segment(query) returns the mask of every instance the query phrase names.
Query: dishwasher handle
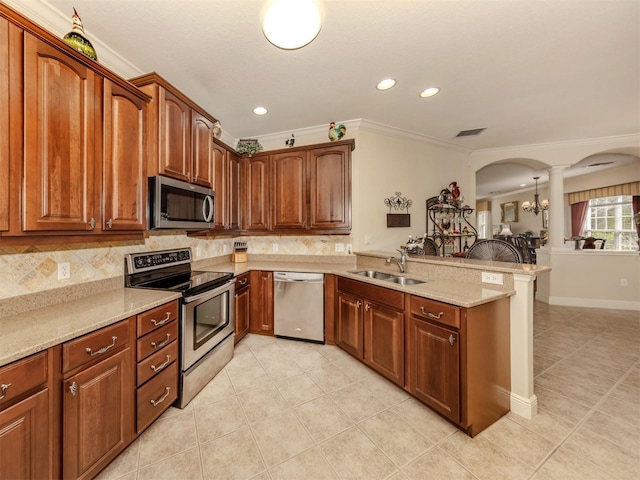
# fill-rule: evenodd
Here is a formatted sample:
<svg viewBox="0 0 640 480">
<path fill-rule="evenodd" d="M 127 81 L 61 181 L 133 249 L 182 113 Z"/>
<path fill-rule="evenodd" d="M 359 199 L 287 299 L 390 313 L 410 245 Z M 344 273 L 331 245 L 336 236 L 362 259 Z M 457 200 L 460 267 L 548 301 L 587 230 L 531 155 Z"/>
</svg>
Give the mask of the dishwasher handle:
<svg viewBox="0 0 640 480">
<path fill-rule="evenodd" d="M 292 272 L 274 272 L 274 282 L 292 282 L 315 283 L 324 283 L 324 274 L 320 273 Z"/>
</svg>

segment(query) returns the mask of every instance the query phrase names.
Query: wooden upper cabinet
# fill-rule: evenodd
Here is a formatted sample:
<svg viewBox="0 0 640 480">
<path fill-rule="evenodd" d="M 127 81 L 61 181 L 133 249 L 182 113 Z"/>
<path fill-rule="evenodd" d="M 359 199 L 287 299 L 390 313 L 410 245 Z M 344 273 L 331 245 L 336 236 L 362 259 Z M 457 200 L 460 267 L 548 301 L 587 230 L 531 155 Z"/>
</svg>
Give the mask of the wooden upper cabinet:
<svg viewBox="0 0 640 480">
<path fill-rule="evenodd" d="M 152 98 L 149 107 L 149 120 L 148 137 L 149 147 L 148 176 L 163 175 L 212 188 L 214 183 L 213 149 L 212 145 L 213 135 L 213 128 L 217 120 L 206 112 L 157 73 L 150 73 L 145 75 L 131 79 L 130 82 Z"/>
<path fill-rule="evenodd" d="M 9 110 L 9 68 L 10 60 L 9 37 L 9 22 L 5 19 L 0 17 L 0 231 L 6 231 L 9 227 L 9 173 L 10 143 L 9 139 L 10 131 L 9 127 L 10 123 Z"/>
<path fill-rule="evenodd" d="M 213 143 L 213 186 L 215 193 L 215 215 L 214 217 L 215 229 L 220 230 L 229 230 L 238 231 L 240 228 L 240 159 L 238 155 L 222 145 L 217 143 Z"/>
<path fill-rule="evenodd" d="M 213 185 L 213 145 L 212 141 L 213 135 L 213 123 L 195 111 L 192 111 L 191 128 L 192 132 L 191 153 L 192 151 L 191 174 L 191 182 L 211 188 Z"/>
<path fill-rule="evenodd" d="M 311 229 L 321 230 L 325 229 L 350 231 L 351 227 L 351 144 L 331 146 L 312 150 L 309 153 L 310 173 L 310 208 L 309 212 Z"/>
<path fill-rule="evenodd" d="M 190 153 L 191 143 L 191 111 L 188 105 L 183 102 L 170 92 L 161 87 L 160 92 L 159 143 L 158 150 L 160 158 L 160 173 L 185 181 L 190 181 L 191 169 L 191 157 Z"/>
<path fill-rule="evenodd" d="M 94 101 L 96 77 L 93 71 L 71 57 L 29 34 L 24 35 L 24 101 L 25 122 L 24 141 L 25 154 L 23 172 L 24 179 L 23 202 L 23 231 L 57 230 L 74 231 L 92 230 L 95 225 L 94 158 L 94 134 L 96 119 Z"/>
<path fill-rule="evenodd" d="M 102 221 L 104 230 L 138 230 L 142 231 L 146 229 L 146 204 L 147 184 L 146 165 L 147 155 L 146 132 L 146 102 L 105 78 L 104 85 L 104 108 L 103 139 L 104 150 L 103 163 L 103 209 Z"/>
<path fill-rule="evenodd" d="M 269 157 L 265 156 L 258 156 L 241 159 L 243 193 L 242 198 L 242 225 L 243 230 L 269 230 L 269 190 L 268 173 Z"/>
<path fill-rule="evenodd" d="M 302 229 L 307 228 L 307 160 L 307 155 L 305 151 L 296 151 L 296 152 L 276 154 L 270 157 L 271 187 L 272 196 L 271 201 L 271 226 L 273 230 L 286 229 Z"/>
</svg>

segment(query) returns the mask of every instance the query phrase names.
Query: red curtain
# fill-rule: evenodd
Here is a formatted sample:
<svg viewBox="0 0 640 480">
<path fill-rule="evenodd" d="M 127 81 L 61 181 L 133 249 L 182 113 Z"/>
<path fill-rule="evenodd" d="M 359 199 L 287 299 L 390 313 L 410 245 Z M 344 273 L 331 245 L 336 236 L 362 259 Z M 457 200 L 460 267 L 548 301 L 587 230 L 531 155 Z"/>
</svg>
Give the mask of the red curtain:
<svg viewBox="0 0 640 480">
<path fill-rule="evenodd" d="M 571 205 L 571 231 L 572 237 L 576 237 L 581 235 L 583 229 L 587 211 L 588 205 L 588 201 L 583 201 Z"/>
<path fill-rule="evenodd" d="M 640 196 L 634 195 L 632 198 L 632 209 L 634 216 L 640 213 Z M 639 238 L 640 240 L 640 224 L 636 224 L 635 226 Z"/>
</svg>

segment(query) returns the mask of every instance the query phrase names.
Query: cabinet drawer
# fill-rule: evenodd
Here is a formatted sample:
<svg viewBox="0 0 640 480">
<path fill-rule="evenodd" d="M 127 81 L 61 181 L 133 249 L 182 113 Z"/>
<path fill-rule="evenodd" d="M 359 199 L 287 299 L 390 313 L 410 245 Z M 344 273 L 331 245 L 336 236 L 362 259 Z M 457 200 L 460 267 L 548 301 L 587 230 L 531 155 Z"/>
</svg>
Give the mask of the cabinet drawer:
<svg viewBox="0 0 640 480">
<path fill-rule="evenodd" d="M 0 407 L 7 405 L 14 399 L 26 393 L 47 382 L 47 352 L 42 352 L 0 368 Z"/>
<path fill-rule="evenodd" d="M 460 307 L 455 306 L 415 296 L 411 296 L 410 306 L 411 314 L 417 317 L 436 322 L 456 328 L 460 329 Z"/>
<path fill-rule="evenodd" d="M 384 305 L 403 311 L 404 309 L 404 293 L 399 291 L 386 288 L 346 278 L 340 277 L 338 280 L 338 290 L 357 296 L 369 299 L 377 304 Z"/>
<path fill-rule="evenodd" d="M 173 361 L 167 368 L 137 390 L 137 431 L 140 432 L 153 422 L 159 416 L 174 402 L 177 397 L 178 375 L 178 363 Z"/>
<path fill-rule="evenodd" d="M 99 330 L 63 344 L 62 359 L 63 372 L 67 372 L 90 362 L 96 359 L 106 357 L 129 343 L 129 319 L 123 321 Z"/>
<path fill-rule="evenodd" d="M 173 341 L 177 340 L 178 328 L 178 321 L 174 321 L 169 324 L 162 327 L 137 340 L 137 362 L 141 361 L 151 354 L 158 351 Z"/>
<path fill-rule="evenodd" d="M 172 302 L 155 308 L 138 315 L 137 318 L 137 337 L 139 338 L 148 333 L 178 318 L 178 300 Z"/>
<path fill-rule="evenodd" d="M 247 272 L 236 277 L 235 282 L 235 290 L 236 292 L 241 289 L 246 288 L 250 286 L 250 277 L 249 272 Z"/>
<path fill-rule="evenodd" d="M 178 349 L 178 342 L 173 340 L 172 342 L 157 352 L 151 355 L 137 365 L 137 386 L 141 385 L 157 374 L 164 370 L 173 362 L 177 361 Z"/>
</svg>

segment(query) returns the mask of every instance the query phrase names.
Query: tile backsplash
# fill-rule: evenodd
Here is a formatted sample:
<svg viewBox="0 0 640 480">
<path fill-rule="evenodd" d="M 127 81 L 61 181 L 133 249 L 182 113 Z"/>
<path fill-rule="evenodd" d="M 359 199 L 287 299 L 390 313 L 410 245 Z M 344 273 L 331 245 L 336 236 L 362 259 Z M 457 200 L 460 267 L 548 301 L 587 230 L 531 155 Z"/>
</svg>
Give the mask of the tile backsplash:
<svg viewBox="0 0 640 480">
<path fill-rule="evenodd" d="M 268 236 L 207 239 L 196 237 L 189 237 L 183 232 L 172 231 L 160 233 L 153 232 L 146 235 L 144 242 L 134 241 L 13 247 L 0 247 L 0 299 L 8 298 L 86 282 L 122 277 L 124 273 L 124 254 L 135 252 L 188 247 L 192 248 L 195 261 L 230 254 L 235 240 L 241 239 L 248 242 L 248 254 L 317 255 L 348 255 L 346 245 L 351 243 L 351 238 L 346 236 Z M 71 275 L 69 279 L 58 280 L 58 264 L 62 262 L 69 262 Z M 335 248 L 336 244 L 344 244 L 344 253 L 336 253 Z M 277 244 L 277 254 L 273 249 Z"/>
</svg>

